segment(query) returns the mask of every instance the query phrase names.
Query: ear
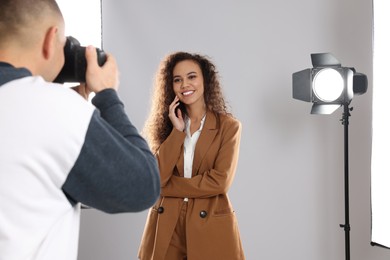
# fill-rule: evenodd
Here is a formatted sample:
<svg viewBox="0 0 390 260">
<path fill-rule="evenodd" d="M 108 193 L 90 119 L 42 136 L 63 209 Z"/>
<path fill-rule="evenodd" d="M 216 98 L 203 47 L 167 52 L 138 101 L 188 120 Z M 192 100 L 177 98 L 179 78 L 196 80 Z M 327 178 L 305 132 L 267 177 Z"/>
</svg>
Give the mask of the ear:
<svg viewBox="0 0 390 260">
<path fill-rule="evenodd" d="M 43 44 L 42 48 L 42 52 L 44 59 L 48 60 L 49 59 L 53 56 L 55 50 L 55 46 L 58 28 L 53 26 L 48 29 L 45 35 Z"/>
</svg>

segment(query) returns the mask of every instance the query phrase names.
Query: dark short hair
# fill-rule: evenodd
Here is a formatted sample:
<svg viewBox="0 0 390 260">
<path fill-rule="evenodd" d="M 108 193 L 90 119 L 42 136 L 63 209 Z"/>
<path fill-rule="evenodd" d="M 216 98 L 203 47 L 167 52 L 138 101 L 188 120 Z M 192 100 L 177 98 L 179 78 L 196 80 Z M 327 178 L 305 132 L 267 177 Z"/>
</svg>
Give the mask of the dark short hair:
<svg viewBox="0 0 390 260">
<path fill-rule="evenodd" d="M 54 0 L 0 0 L 0 43 L 9 37 L 13 35 L 17 35 L 21 28 L 28 26 L 32 22 L 43 15 L 46 15 L 47 12 L 43 12 L 46 10 L 52 11 L 62 17 L 60 9 L 56 1 Z"/>
</svg>

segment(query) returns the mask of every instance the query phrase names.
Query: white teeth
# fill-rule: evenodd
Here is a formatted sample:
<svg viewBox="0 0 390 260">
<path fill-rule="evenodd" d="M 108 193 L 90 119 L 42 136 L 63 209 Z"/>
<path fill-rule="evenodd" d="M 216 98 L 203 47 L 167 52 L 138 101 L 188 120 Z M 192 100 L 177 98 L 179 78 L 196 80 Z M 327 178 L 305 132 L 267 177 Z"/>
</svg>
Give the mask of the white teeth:
<svg viewBox="0 0 390 260">
<path fill-rule="evenodd" d="M 192 94 L 194 91 L 188 91 L 186 92 L 181 93 L 185 96 Z"/>
</svg>

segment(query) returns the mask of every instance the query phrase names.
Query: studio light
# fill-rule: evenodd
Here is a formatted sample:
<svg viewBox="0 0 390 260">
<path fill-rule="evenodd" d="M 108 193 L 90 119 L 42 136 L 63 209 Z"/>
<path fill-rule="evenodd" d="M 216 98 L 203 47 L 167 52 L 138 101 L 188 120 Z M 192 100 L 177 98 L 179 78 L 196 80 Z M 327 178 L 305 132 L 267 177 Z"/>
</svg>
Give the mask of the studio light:
<svg viewBox="0 0 390 260">
<path fill-rule="evenodd" d="M 313 103 L 311 114 L 331 114 L 340 107 L 345 104 L 349 104 L 354 96 L 364 94 L 367 90 L 367 79 L 366 75 L 356 72 L 354 68 L 348 67 L 342 67 L 339 61 L 334 56 L 329 53 L 319 53 L 315 54 L 311 54 L 311 57 L 313 68 L 300 71 L 293 74 L 293 98 L 304 101 Z"/>
<path fill-rule="evenodd" d="M 354 96 L 364 94 L 367 90 L 368 81 L 366 75 L 356 72 L 354 68 L 348 67 L 342 67 L 339 61 L 329 53 L 320 53 L 316 54 L 311 54 L 313 68 L 300 71 L 293 74 L 293 98 L 304 101 L 313 103 L 311 114 L 331 114 L 343 105 L 344 109 L 341 121 L 344 126 L 344 192 L 345 214 L 345 224 L 339 224 L 345 230 L 345 252 L 346 260 L 350 260 L 350 234 L 349 211 L 349 172 L 348 129 L 350 113 L 351 110 L 349 106 Z"/>
</svg>

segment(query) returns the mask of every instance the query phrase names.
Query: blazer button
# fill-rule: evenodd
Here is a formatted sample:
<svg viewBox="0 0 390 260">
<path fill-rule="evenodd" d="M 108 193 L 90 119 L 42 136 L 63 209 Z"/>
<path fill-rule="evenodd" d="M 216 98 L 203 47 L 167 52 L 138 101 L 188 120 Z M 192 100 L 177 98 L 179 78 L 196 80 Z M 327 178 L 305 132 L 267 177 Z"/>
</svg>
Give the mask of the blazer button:
<svg viewBox="0 0 390 260">
<path fill-rule="evenodd" d="M 200 217 L 202 218 L 206 218 L 207 214 L 208 213 L 204 210 L 203 209 L 200 213 Z"/>
<path fill-rule="evenodd" d="M 160 214 L 164 212 L 164 209 L 161 205 L 157 210 L 158 213 Z"/>
</svg>

